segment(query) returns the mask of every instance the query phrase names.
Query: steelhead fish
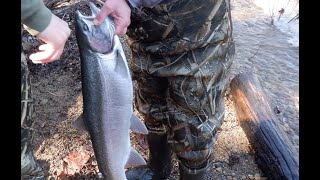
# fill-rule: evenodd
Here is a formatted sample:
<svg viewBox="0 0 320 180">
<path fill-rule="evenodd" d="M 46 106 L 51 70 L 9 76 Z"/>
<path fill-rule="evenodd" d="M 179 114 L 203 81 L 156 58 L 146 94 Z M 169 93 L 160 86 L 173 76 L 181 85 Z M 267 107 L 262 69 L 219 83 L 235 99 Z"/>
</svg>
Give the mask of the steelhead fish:
<svg viewBox="0 0 320 180">
<path fill-rule="evenodd" d="M 99 170 L 105 179 L 112 180 L 122 180 L 126 179 L 124 168 L 146 164 L 145 160 L 136 150 L 131 147 L 130 140 L 130 129 L 135 132 L 142 134 L 147 134 L 148 132 L 143 122 L 138 119 L 133 113 L 133 86 L 131 77 L 126 58 L 120 41 L 118 36 L 114 35 L 115 27 L 113 20 L 109 17 L 99 26 L 93 25 L 93 19 L 100 10 L 94 4 L 90 2 L 91 16 L 82 15 L 78 10 L 75 14 L 75 27 L 77 43 L 80 51 L 81 69 L 83 104 L 83 114 L 73 125 L 79 128 L 86 129 L 89 133 L 92 143 Z"/>
</svg>

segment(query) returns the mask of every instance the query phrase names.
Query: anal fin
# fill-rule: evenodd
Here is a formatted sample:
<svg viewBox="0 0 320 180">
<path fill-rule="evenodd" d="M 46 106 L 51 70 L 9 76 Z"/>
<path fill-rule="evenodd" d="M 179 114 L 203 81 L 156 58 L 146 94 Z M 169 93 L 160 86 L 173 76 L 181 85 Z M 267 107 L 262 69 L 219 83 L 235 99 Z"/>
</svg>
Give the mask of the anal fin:
<svg viewBox="0 0 320 180">
<path fill-rule="evenodd" d="M 138 153 L 135 149 L 131 148 L 131 151 L 129 157 L 125 166 L 125 168 L 135 167 L 137 166 L 146 165 L 146 161 L 144 159 L 141 154 Z"/>
<path fill-rule="evenodd" d="M 76 120 L 76 121 L 72 123 L 72 127 L 73 127 L 82 131 L 88 131 L 86 128 L 86 127 L 83 120 L 83 114 L 81 114 Z"/>
</svg>

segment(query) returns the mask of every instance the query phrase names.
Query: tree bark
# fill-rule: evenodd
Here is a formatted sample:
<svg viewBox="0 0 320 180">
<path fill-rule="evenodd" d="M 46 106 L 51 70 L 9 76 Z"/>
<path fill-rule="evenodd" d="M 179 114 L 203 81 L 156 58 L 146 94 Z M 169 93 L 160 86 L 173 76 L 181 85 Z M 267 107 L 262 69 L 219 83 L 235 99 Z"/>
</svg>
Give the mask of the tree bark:
<svg viewBox="0 0 320 180">
<path fill-rule="evenodd" d="M 271 107 L 269 101 L 264 92 L 257 77 L 251 73 L 243 73 L 236 76 L 230 83 L 230 89 L 236 111 L 237 118 L 249 141 L 256 153 L 257 157 L 257 163 L 260 168 L 269 179 L 278 179 L 299 180 L 299 156 L 297 151 L 283 130 L 282 130 L 278 120 Z"/>
</svg>

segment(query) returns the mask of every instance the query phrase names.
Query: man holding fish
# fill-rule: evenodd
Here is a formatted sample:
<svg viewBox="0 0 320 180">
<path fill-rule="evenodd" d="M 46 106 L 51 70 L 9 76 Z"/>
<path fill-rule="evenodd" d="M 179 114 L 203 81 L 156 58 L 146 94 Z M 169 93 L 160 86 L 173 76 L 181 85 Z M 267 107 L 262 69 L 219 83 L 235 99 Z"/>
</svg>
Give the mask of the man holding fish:
<svg viewBox="0 0 320 180">
<path fill-rule="evenodd" d="M 209 178 L 208 170 L 213 160 L 213 149 L 216 138 L 216 133 L 222 123 L 224 116 L 224 94 L 229 81 L 228 75 L 235 51 L 232 35 L 232 26 L 229 0 L 145 0 L 106 0 L 101 10 L 92 22 L 98 26 L 102 24 L 107 16 L 112 16 L 115 24 L 115 34 L 122 35 L 127 33 L 129 44 L 132 50 L 132 56 L 129 63 L 137 89 L 135 89 L 135 105 L 143 117 L 148 130 L 147 139 L 150 151 L 149 155 L 148 166 L 142 166 L 129 169 L 126 173 L 128 179 L 134 179 L 139 176 L 143 179 L 166 179 L 170 174 L 172 166 L 171 159 L 172 153 L 176 154 L 179 161 L 180 179 L 185 180 L 189 179 L 200 180 Z"/>
<path fill-rule="evenodd" d="M 235 47 L 232 36 L 232 28 L 230 4 L 229 0 L 107 0 L 94 20 L 94 25 L 100 25 L 108 15 L 114 18 L 116 34 L 126 34 L 132 53 L 129 63 L 136 84 L 135 95 L 135 104 L 139 112 L 143 115 L 148 131 L 147 140 L 149 147 L 149 156 L 148 165 L 129 169 L 126 173 L 128 179 L 164 179 L 169 176 L 172 168 L 171 158 L 172 152 L 176 154 L 179 161 L 180 179 L 200 180 L 210 178 L 207 172 L 213 160 L 213 149 L 216 138 L 216 132 L 220 128 L 224 118 L 224 94 L 229 81 L 228 75 L 235 51 Z"/>
</svg>

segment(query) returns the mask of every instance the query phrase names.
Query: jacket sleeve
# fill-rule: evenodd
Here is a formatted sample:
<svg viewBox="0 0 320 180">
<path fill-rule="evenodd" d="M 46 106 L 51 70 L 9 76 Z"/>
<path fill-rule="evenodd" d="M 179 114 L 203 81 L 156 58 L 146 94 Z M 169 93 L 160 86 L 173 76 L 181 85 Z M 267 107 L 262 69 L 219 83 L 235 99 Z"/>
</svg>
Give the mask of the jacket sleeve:
<svg viewBox="0 0 320 180">
<path fill-rule="evenodd" d="M 21 22 L 24 26 L 25 28 L 31 35 L 35 36 L 39 33 L 43 31 L 49 24 L 52 17 L 52 12 L 44 5 L 43 0 L 21 0 Z"/>
</svg>

